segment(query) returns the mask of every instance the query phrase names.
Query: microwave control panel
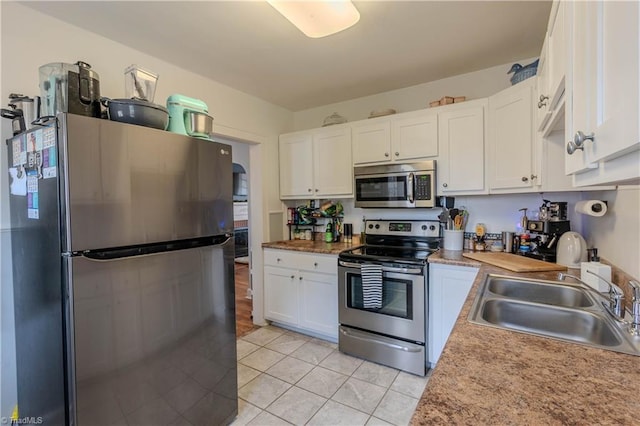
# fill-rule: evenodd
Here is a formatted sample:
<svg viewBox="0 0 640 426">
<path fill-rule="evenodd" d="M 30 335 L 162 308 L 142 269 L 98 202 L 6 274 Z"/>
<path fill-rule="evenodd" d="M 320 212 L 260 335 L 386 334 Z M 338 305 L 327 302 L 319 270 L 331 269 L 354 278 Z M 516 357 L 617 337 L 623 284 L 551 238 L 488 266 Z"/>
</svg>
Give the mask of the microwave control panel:
<svg viewBox="0 0 640 426">
<path fill-rule="evenodd" d="M 431 175 L 427 174 L 421 175 L 415 175 L 415 192 L 414 196 L 416 200 L 429 200 L 432 198 L 431 189 Z"/>
</svg>

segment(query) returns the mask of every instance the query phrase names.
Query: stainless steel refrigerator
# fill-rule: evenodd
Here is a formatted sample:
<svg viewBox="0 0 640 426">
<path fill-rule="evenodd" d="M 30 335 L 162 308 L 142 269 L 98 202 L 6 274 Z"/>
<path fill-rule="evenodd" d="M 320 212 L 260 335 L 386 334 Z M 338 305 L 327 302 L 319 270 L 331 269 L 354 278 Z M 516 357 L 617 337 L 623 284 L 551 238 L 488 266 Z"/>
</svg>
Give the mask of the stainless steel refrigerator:
<svg viewBox="0 0 640 426">
<path fill-rule="evenodd" d="M 231 146 L 134 125 L 62 113 L 44 127 L 8 139 L 16 338 L 19 417 L 41 418 L 43 424 L 165 424 L 187 420 L 191 424 L 226 424 L 237 415 L 237 384 L 234 281 L 234 261 Z"/>
</svg>

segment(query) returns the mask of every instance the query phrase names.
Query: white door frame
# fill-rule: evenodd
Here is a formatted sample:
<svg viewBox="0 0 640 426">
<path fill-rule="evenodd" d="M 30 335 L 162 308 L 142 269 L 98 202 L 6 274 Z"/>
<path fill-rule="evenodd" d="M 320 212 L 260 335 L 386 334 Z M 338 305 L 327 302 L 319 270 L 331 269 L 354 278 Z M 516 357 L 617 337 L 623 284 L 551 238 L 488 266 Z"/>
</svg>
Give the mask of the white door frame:
<svg viewBox="0 0 640 426">
<path fill-rule="evenodd" d="M 248 198 L 249 216 L 249 267 L 252 291 L 252 309 L 253 323 L 257 325 L 267 325 L 264 316 L 263 268 L 262 241 L 266 241 L 265 233 L 268 228 L 264 226 L 267 222 L 265 211 L 262 185 L 264 181 L 263 174 L 263 148 L 266 138 L 262 136 L 221 125 L 215 125 L 213 137 L 249 144 L 249 194 Z"/>
</svg>

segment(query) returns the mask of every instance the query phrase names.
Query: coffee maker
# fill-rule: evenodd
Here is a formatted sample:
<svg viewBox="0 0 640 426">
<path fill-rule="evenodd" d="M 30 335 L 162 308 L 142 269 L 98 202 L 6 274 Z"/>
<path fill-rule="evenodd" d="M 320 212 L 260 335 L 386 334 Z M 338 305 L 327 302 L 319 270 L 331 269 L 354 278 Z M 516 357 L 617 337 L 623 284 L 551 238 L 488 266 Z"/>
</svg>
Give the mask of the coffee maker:
<svg viewBox="0 0 640 426">
<path fill-rule="evenodd" d="M 528 220 L 527 229 L 533 238 L 534 248 L 529 252 L 525 253 L 525 256 L 545 261 L 552 262 L 556 262 L 557 243 L 561 235 L 570 230 L 570 222 L 567 218 L 567 202 L 552 202 L 548 200 L 543 200 L 543 203 L 539 210 L 538 220 Z"/>
</svg>

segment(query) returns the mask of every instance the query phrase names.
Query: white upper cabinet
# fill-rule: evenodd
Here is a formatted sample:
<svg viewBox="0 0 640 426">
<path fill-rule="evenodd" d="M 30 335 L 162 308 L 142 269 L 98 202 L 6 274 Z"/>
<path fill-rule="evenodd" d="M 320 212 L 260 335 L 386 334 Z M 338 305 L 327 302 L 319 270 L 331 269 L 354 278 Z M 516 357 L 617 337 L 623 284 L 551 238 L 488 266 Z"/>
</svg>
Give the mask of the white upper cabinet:
<svg viewBox="0 0 640 426">
<path fill-rule="evenodd" d="M 550 93 L 548 81 L 549 81 L 549 62 L 547 58 L 548 54 L 548 37 L 546 37 L 543 46 L 539 59 L 539 62 L 536 76 L 537 82 L 537 100 L 536 123 L 538 131 L 543 131 L 547 125 L 552 114 L 552 109 L 549 100 Z"/>
<path fill-rule="evenodd" d="M 567 90 L 571 97 L 571 103 L 567 102 L 566 126 L 567 150 L 565 161 L 566 172 L 574 175 L 574 184 L 578 186 L 629 181 L 640 179 L 640 168 L 636 162 L 640 145 L 639 106 L 640 91 L 639 52 L 639 39 L 640 7 L 637 1 L 596 1 L 590 2 L 565 2 L 565 11 L 570 17 L 566 35 L 570 37 L 571 53 L 568 57 L 571 71 L 567 76 Z"/>
<path fill-rule="evenodd" d="M 352 136 L 353 156 L 354 164 L 363 164 L 385 162 L 391 161 L 391 125 L 388 118 L 375 119 L 370 122 L 365 121 L 352 125 Z"/>
<path fill-rule="evenodd" d="M 406 113 L 392 120 L 391 125 L 392 157 L 395 160 L 410 160 L 434 157 L 438 156 L 438 118 L 437 114 L 433 112 L 418 111 L 414 113 Z"/>
<path fill-rule="evenodd" d="M 376 164 L 397 161 L 407 162 L 429 158 L 434 159 L 438 154 L 438 147 L 437 112 L 421 110 L 390 117 L 384 117 L 352 123 L 353 157 L 355 165 Z"/>
<path fill-rule="evenodd" d="M 302 196 L 310 198 L 313 194 L 313 160 L 312 156 L 313 148 L 313 136 L 311 132 L 301 132 L 293 134 L 281 135 L 279 143 L 280 185 L 280 194 L 281 198 Z"/>
<path fill-rule="evenodd" d="M 565 6 L 564 1 L 555 0 L 552 6 L 549 19 L 547 31 L 540 56 L 537 74 L 537 91 L 534 97 L 534 108 L 537 112 L 534 128 L 541 133 L 543 137 L 547 136 L 550 132 L 564 129 L 565 91 L 566 57 L 568 48 L 565 33 Z"/>
<path fill-rule="evenodd" d="M 535 148 L 533 134 L 533 109 L 532 90 L 536 79 L 530 78 L 507 89 L 489 98 L 489 184 L 491 192 L 503 192 L 500 190 L 513 190 L 530 189 L 536 184 L 537 174 Z"/>
<path fill-rule="evenodd" d="M 547 53 L 548 65 L 547 87 L 549 99 L 547 101 L 551 110 L 557 109 L 565 90 L 566 61 L 567 49 L 567 44 L 565 34 L 565 2 L 556 0 L 553 4 L 550 16 L 547 35 L 548 51 Z"/>
<path fill-rule="evenodd" d="M 347 126 L 340 128 L 326 128 L 314 132 L 313 143 L 313 164 L 314 186 L 314 196 L 326 197 L 329 196 L 351 196 L 353 193 L 353 181 L 352 152 L 350 140 L 350 130 Z"/>
<path fill-rule="evenodd" d="M 446 107 L 447 110 L 438 114 L 439 140 L 439 148 L 440 154 L 437 166 L 437 194 L 478 194 L 487 193 L 487 187 L 485 179 L 485 164 L 486 160 L 485 145 L 485 115 L 486 99 L 477 101 L 471 101 Z"/>
<path fill-rule="evenodd" d="M 280 199 L 286 199 L 344 197 L 351 197 L 353 193 L 353 180 L 350 133 L 349 127 L 340 125 L 335 127 L 318 129 L 281 135 L 279 145 L 280 171 Z"/>
</svg>

